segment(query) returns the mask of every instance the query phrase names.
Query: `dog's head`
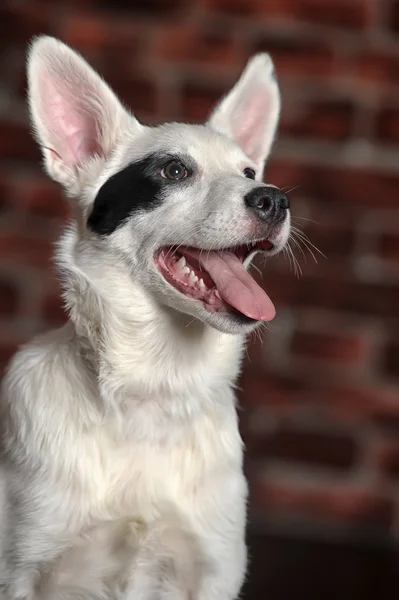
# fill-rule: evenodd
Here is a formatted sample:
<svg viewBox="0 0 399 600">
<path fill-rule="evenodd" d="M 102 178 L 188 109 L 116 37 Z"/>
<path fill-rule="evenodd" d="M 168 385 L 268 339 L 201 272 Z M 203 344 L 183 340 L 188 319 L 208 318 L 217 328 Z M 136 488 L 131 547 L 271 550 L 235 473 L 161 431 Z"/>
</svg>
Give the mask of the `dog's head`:
<svg viewBox="0 0 399 600">
<path fill-rule="evenodd" d="M 284 193 L 273 185 L 263 183 L 264 164 L 274 137 L 280 109 L 279 93 L 272 62 L 267 54 L 259 54 L 250 60 L 239 80 L 217 107 L 204 125 L 170 123 L 155 127 L 144 126 L 126 110 L 107 85 L 77 53 L 53 38 L 41 37 L 32 44 L 28 64 L 29 98 L 32 121 L 49 175 L 63 186 L 68 196 L 75 199 L 79 224 L 77 229 L 85 244 L 108 252 L 128 270 L 133 282 L 137 284 L 159 304 L 192 316 L 224 332 L 243 332 L 251 330 L 258 322 L 272 320 L 275 311 L 272 302 L 246 270 L 256 251 L 271 255 L 278 253 L 287 242 L 290 226 L 289 203 Z"/>
</svg>

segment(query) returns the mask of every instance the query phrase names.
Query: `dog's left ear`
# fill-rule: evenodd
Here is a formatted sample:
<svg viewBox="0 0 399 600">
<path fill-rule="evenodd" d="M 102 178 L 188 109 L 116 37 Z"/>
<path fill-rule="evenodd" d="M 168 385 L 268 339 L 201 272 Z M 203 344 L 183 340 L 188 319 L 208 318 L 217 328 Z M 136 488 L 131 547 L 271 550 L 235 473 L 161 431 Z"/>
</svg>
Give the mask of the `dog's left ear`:
<svg viewBox="0 0 399 600">
<path fill-rule="evenodd" d="M 280 110 L 280 97 L 278 85 L 275 76 L 273 62 L 268 54 L 257 54 L 249 61 L 239 79 L 232 89 L 214 110 L 208 122 L 211 127 L 233 139 L 242 149 L 246 155 L 258 165 L 258 171 L 263 172 L 264 164 L 272 145 L 278 122 Z"/>
</svg>

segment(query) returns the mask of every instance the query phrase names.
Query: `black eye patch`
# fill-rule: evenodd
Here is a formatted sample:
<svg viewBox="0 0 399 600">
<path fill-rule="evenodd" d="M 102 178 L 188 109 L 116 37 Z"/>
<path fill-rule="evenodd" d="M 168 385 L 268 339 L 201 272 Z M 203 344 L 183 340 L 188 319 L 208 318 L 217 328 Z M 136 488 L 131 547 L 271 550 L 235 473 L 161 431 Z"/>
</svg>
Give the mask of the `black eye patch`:
<svg viewBox="0 0 399 600">
<path fill-rule="evenodd" d="M 139 161 L 131 164 L 109 178 L 102 186 L 98 192 L 93 205 L 92 211 L 86 225 L 93 231 L 99 234 L 108 235 L 115 231 L 134 212 L 140 210 L 152 210 L 162 202 L 162 191 L 164 187 L 164 182 L 156 177 L 156 162 L 153 156 L 149 156 Z"/>
</svg>

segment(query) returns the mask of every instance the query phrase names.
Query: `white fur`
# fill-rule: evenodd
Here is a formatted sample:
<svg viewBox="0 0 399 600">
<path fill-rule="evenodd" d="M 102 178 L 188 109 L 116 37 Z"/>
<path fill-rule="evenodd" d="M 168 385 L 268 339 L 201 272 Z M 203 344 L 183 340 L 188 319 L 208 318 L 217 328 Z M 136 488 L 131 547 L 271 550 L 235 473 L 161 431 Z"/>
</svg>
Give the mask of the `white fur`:
<svg viewBox="0 0 399 600">
<path fill-rule="evenodd" d="M 147 129 L 123 108 L 113 93 L 81 57 L 57 40 L 43 36 L 33 43 L 28 61 L 29 97 L 33 125 L 51 177 L 62 184 L 73 205 L 74 217 L 58 245 L 57 259 L 70 318 L 66 326 L 39 337 L 16 353 L 4 382 L 0 414 L 3 440 L 0 486 L 1 516 L 0 588 L 6 600 L 234 600 L 242 585 L 246 567 L 245 531 L 247 487 L 242 470 L 242 444 L 238 430 L 234 391 L 247 329 L 226 318 L 211 315 L 165 283 L 154 269 L 152 255 L 160 245 L 188 240 L 192 245 L 207 248 L 227 246 L 260 236 L 254 219 L 248 217 L 241 205 L 244 192 L 256 183 L 241 177 L 242 168 L 262 165 L 274 135 L 279 105 L 270 59 L 262 55 L 253 59 L 241 80 L 205 127 L 173 124 Z M 104 181 L 132 161 L 157 148 L 187 152 L 201 165 L 202 178 L 193 188 L 190 203 L 178 192 L 150 214 L 139 213 L 104 240 L 84 226 L 95 196 Z M 232 126 L 247 104 L 249 128 L 242 139 Z M 289 228 L 288 220 L 275 235 L 284 244 Z M 252 158 L 244 153 L 251 139 L 256 150 Z M 263 94 L 267 112 L 262 111 L 258 96 Z M 253 119 L 262 124 L 254 134 Z"/>
</svg>

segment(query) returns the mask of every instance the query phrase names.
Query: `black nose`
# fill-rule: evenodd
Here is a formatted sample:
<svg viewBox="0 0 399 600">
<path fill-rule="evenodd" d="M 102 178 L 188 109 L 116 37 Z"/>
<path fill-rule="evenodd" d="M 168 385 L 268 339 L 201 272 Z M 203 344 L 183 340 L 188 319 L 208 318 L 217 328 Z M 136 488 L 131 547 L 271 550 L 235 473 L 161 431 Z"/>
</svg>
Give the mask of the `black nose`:
<svg viewBox="0 0 399 600">
<path fill-rule="evenodd" d="M 287 208 L 288 210 L 290 206 L 288 197 L 277 187 L 270 185 L 265 185 L 265 186 L 254 188 L 245 195 L 244 199 L 247 206 L 257 212 L 260 217 L 267 218 L 281 218 L 285 217 Z"/>
</svg>

